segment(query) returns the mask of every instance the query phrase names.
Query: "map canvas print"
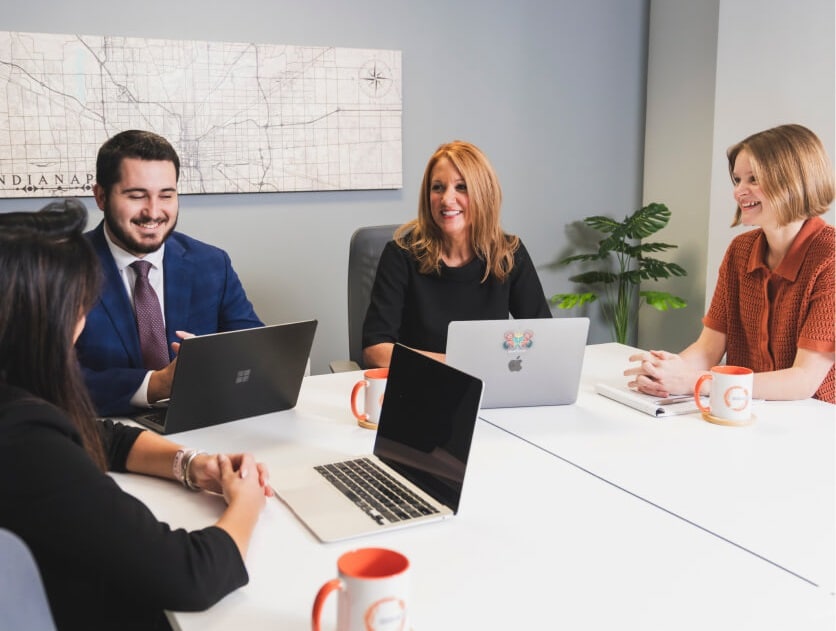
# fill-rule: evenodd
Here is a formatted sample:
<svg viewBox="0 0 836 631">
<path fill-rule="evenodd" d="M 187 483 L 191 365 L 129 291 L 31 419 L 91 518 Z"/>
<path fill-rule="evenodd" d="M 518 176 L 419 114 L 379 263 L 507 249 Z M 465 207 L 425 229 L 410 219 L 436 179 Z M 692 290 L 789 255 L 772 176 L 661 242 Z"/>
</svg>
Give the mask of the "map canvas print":
<svg viewBox="0 0 836 631">
<path fill-rule="evenodd" d="M 170 141 L 181 158 L 180 194 L 393 189 L 402 188 L 402 112 L 401 51 L 151 39 L 129 37 L 0 32 L 0 197 L 92 196 L 96 154 L 100 145 L 109 137 L 128 128 L 154 131 Z"/>
</svg>

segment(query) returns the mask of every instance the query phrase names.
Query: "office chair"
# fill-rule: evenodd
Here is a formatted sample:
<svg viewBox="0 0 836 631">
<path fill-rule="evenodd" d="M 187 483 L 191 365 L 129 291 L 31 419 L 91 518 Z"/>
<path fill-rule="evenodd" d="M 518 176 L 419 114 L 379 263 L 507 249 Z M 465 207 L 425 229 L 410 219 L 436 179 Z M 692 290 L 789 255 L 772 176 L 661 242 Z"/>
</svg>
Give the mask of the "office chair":
<svg viewBox="0 0 836 631">
<path fill-rule="evenodd" d="M 349 248 L 348 275 L 348 322 L 349 360 L 332 360 L 329 365 L 331 372 L 341 372 L 362 369 L 362 326 L 370 300 L 370 296 L 379 259 L 385 244 L 392 239 L 395 230 L 400 224 L 359 227 L 352 235 Z"/>
<path fill-rule="evenodd" d="M 29 549 L 23 540 L 9 530 L 0 528 L 0 611 L 2 615 L 0 626 L 5 629 L 24 629 L 28 631 L 57 631 L 55 626 L 37 565 Z"/>
</svg>

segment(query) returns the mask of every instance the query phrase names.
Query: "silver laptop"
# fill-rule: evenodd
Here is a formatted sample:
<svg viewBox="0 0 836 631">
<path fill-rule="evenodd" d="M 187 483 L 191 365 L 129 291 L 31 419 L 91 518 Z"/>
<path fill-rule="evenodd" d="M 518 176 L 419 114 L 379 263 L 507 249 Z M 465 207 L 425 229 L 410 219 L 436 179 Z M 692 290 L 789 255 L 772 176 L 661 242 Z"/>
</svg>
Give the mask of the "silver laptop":
<svg viewBox="0 0 836 631">
<path fill-rule="evenodd" d="M 396 343 L 394 349 L 372 455 L 314 466 L 275 471 L 271 475 L 276 493 L 320 541 L 329 542 L 449 518 L 458 511 L 469 453 L 483 387 L 480 380 Z"/>
<path fill-rule="evenodd" d="M 562 405 L 574 403 L 577 398 L 590 319 L 583 317 L 571 318 L 518 319 L 451 322 L 448 327 L 446 358 L 448 364 L 483 379 L 485 386 L 482 408 Z"/>
<path fill-rule="evenodd" d="M 143 411 L 132 416 L 134 420 L 160 433 L 171 434 L 295 407 L 305 373 L 317 324 L 315 320 L 304 321 L 191 337 L 181 342 L 170 399 L 163 407 Z"/>
</svg>

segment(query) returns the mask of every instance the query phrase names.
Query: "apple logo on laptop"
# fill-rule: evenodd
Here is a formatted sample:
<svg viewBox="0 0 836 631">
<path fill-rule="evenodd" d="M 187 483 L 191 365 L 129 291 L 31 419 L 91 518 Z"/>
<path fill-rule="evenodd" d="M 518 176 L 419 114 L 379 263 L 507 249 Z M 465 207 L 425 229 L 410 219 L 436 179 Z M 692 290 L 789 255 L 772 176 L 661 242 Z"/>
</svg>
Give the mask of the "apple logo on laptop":
<svg viewBox="0 0 836 631">
<path fill-rule="evenodd" d="M 508 362 L 508 369 L 512 372 L 516 372 L 521 371 L 522 367 L 522 359 L 518 356 Z"/>
</svg>

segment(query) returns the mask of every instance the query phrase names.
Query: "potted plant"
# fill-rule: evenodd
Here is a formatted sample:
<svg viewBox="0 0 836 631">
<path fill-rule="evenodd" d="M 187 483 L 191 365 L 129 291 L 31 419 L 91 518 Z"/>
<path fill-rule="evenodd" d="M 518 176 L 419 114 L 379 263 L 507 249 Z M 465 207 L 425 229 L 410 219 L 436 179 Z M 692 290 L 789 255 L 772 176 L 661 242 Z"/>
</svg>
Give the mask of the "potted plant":
<svg viewBox="0 0 836 631">
<path fill-rule="evenodd" d="M 637 294 L 640 307 L 643 301 L 658 310 L 678 309 L 688 306 L 686 301 L 667 292 L 655 291 L 639 291 L 640 282 L 674 276 L 683 277 L 688 273 L 678 264 L 659 260 L 646 255 L 678 247 L 667 243 L 640 241 L 666 227 L 671 214 L 666 205 L 659 203 L 651 203 L 619 221 L 603 216 L 586 217 L 583 221 L 587 226 L 605 235 L 598 243 L 597 251 L 569 256 L 558 261 L 558 265 L 567 265 L 577 262 L 588 263 L 601 262 L 601 268 L 572 276 L 569 280 L 591 288 L 600 286 L 600 291 L 556 294 L 549 299 L 551 303 L 561 309 L 571 309 L 601 298 L 605 316 L 611 324 L 616 342 L 626 343 Z M 615 260 L 615 272 L 611 267 Z"/>
</svg>

